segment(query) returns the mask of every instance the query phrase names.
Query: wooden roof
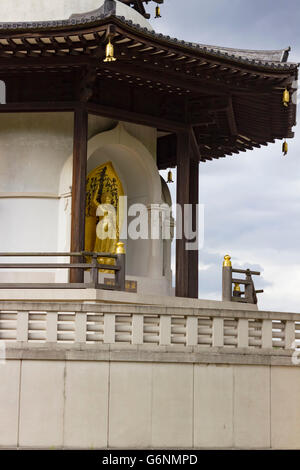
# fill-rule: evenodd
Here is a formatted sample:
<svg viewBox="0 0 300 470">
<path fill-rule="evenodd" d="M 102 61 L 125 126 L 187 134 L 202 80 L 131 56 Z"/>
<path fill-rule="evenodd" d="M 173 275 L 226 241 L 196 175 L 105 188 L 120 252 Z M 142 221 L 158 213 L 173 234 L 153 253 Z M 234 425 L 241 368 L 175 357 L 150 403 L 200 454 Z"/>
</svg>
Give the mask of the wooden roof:
<svg viewBox="0 0 300 470">
<path fill-rule="evenodd" d="M 288 107 L 282 105 L 282 93 L 286 86 L 293 93 L 299 65 L 287 62 L 289 49 L 277 51 L 247 51 L 190 43 L 156 33 L 115 15 L 113 10 L 105 13 L 100 9 L 95 12 L 66 20 L 45 22 L 0 24 L 0 79 L 5 79 L 8 84 L 8 102 L 12 104 L 21 102 L 68 101 L 86 100 L 90 110 L 112 116 L 117 113 L 122 120 L 131 120 L 152 126 L 168 132 L 158 143 L 158 163 L 160 168 L 176 165 L 176 156 L 174 152 L 175 133 L 188 126 L 193 130 L 197 158 L 202 161 L 223 157 L 264 145 L 275 140 L 293 136 L 292 128 L 295 124 L 296 106 L 292 101 Z M 115 47 L 116 62 L 104 63 L 105 46 L 109 34 Z M 60 81 L 60 94 L 53 86 L 44 91 L 44 85 L 52 78 Z M 38 86 L 16 90 L 19 78 L 23 84 L 36 82 Z"/>
</svg>

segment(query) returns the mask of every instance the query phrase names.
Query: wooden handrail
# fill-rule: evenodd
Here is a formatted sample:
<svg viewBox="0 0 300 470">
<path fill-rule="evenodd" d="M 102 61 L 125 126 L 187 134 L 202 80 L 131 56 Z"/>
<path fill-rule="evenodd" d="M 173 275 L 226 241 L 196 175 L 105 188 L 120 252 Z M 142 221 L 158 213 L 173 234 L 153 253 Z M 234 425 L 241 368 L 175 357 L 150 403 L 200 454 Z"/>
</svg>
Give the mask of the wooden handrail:
<svg viewBox="0 0 300 470">
<path fill-rule="evenodd" d="M 26 252 L 0 252 L 0 257 L 76 257 L 89 256 L 99 258 L 97 257 L 108 258 L 117 258 L 117 255 L 109 253 L 82 251 L 84 252 Z"/>
<path fill-rule="evenodd" d="M 246 274 L 248 273 L 252 275 L 261 275 L 261 273 L 257 271 L 252 271 L 248 269 L 245 270 L 232 268 L 232 272 L 237 273 Z"/>
<path fill-rule="evenodd" d="M 115 254 L 110 253 L 92 252 L 84 251 L 82 252 L 30 252 L 12 252 L 0 253 L 0 257 L 76 257 L 83 258 L 88 257 L 92 258 L 91 262 L 65 263 L 0 263 L 0 269 L 70 269 L 90 270 L 91 278 L 91 282 L 87 283 L 0 283 L 0 289 L 32 289 L 36 288 L 41 289 L 74 288 L 89 288 L 115 290 L 125 290 L 125 253 Z M 115 275 L 115 285 L 99 284 L 98 279 L 99 270 L 113 271 Z M 111 258 L 116 260 L 116 264 L 112 265 L 103 263 L 98 263 L 98 258 Z"/>
<path fill-rule="evenodd" d="M 252 275 L 260 275 L 261 273 L 257 271 L 252 271 L 249 269 L 237 269 L 232 267 L 231 262 L 231 257 L 227 254 L 224 259 L 222 275 L 222 297 L 223 301 L 237 302 L 246 303 L 257 304 L 257 298 L 256 294 L 263 293 L 263 290 L 255 290 Z M 246 278 L 242 279 L 238 278 L 233 278 L 232 273 L 244 274 Z M 244 285 L 245 287 L 244 291 L 240 291 L 239 285 Z M 236 284 L 238 288 L 233 290 L 232 285 Z"/>
</svg>

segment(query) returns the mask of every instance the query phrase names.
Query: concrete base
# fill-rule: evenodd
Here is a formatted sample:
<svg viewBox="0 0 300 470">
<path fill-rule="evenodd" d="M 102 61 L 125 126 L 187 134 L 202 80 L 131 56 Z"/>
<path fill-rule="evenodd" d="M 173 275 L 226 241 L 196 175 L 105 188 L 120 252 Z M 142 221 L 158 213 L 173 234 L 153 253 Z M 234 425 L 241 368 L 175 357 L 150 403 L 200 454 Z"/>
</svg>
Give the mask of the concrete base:
<svg viewBox="0 0 300 470">
<path fill-rule="evenodd" d="M 88 289 L 0 289 L 0 301 L 8 301 L 21 300 L 33 302 L 41 301 L 42 302 L 97 302 L 102 303 L 104 302 L 113 303 L 151 305 L 158 305 L 168 307 L 199 308 L 242 310 L 248 310 L 258 311 L 257 305 L 246 304 L 233 302 L 228 302 L 199 299 L 190 299 L 170 296 L 132 293 L 104 290 Z"/>
<path fill-rule="evenodd" d="M 85 449 L 118 448 L 193 448 L 300 449 L 300 413 L 299 408 L 300 380 L 299 369 L 294 367 L 235 365 L 179 364 L 131 362 L 36 360 L 9 360 L 0 366 L 0 448 Z"/>
</svg>

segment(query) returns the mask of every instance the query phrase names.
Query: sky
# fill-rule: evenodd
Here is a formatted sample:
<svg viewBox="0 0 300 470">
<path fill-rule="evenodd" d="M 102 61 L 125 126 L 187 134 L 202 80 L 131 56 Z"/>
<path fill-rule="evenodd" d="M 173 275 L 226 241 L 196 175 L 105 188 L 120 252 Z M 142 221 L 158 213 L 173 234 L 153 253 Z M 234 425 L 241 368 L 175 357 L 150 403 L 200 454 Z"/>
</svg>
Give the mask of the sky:
<svg viewBox="0 0 300 470">
<path fill-rule="evenodd" d="M 296 125 L 294 139 L 289 140 L 289 153 L 285 158 L 281 152 L 282 140 L 265 147 L 223 159 L 200 164 L 200 201 L 204 206 L 204 243 L 200 253 L 200 275 L 199 288 L 200 298 L 221 300 L 221 289 L 222 260 L 225 254 L 231 254 L 234 267 L 253 268 L 262 272 L 262 276 L 255 279 L 256 288 L 264 288 L 264 293 L 259 295 L 259 309 L 292 312 L 300 312 L 300 134 Z M 153 27 L 158 32 L 189 41 L 198 43 L 250 49 L 281 49 L 291 46 L 289 61 L 300 62 L 300 0 L 166 0 L 161 7 L 162 19 L 152 20 Z M 170 186 L 174 200 L 176 185 Z M 151 10 L 150 3 L 146 9 Z"/>
</svg>

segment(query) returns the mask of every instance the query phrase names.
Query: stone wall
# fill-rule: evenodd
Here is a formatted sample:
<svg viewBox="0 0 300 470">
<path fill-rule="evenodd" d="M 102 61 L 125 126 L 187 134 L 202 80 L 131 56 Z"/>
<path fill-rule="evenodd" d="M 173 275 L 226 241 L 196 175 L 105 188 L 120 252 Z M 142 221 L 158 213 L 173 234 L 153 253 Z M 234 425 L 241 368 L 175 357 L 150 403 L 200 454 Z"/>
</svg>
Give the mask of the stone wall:
<svg viewBox="0 0 300 470">
<path fill-rule="evenodd" d="M 300 375 L 299 370 L 300 315 L 295 313 L 259 311 L 247 304 L 149 296 L 105 291 L 65 292 L 12 291 L 8 293 L 15 301 L 0 301 L 0 448 L 185 448 L 300 449 Z M 52 294 L 52 302 L 36 301 Z M 0 296 L 5 297 L 9 291 L 2 291 Z"/>
<path fill-rule="evenodd" d="M 52 360 L 50 351 L 48 360 L 34 360 L 34 353 L 31 360 L 11 359 L 0 365 L 0 444 L 2 448 L 106 448 L 273 448 L 300 448 L 300 410 L 299 406 L 300 384 L 299 368 L 281 366 L 226 365 L 116 361 Z"/>
</svg>

